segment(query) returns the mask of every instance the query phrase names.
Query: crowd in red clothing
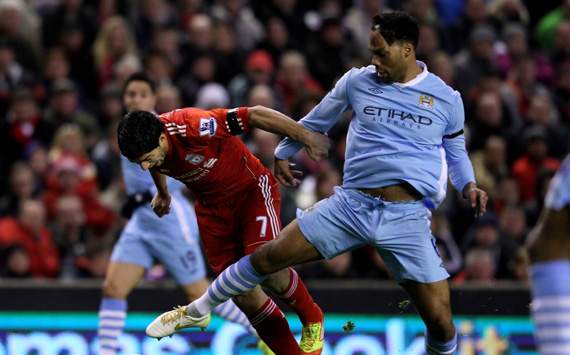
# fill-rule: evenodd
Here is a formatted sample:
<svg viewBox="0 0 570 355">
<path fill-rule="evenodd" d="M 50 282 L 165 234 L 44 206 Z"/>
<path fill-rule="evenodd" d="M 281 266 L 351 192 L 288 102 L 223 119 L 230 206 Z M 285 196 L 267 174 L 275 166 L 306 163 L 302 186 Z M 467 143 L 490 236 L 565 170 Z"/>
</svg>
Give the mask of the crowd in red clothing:
<svg viewBox="0 0 570 355">
<path fill-rule="evenodd" d="M 0 277 L 42 277 L 57 278 L 100 277 L 104 272 L 111 248 L 125 222 L 119 212 L 126 196 L 120 172 L 114 127 L 123 114 L 120 90 L 126 77 L 143 70 L 158 84 L 158 114 L 188 105 L 204 108 L 266 105 L 298 119 L 311 110 L 349 67 L 369 64 L 367 45 L 371 16 L 380 10 L 401 9 L 416 17 L 420 25 L 420 43 L 416 54 L 433 72 L 461 93 L 465 104 L 467 142 L 479 185 L 490 194 L 489 214 L 475 222 L 469 207 L 450 187 L 447 199 L 433 216 L 432 228 L 445 264 L 457 283 L 473 280 L 526 279 L 526 256 L 522 247 L 540 212 L 548 183 L 570 148 L 570 0 L 561 0 L 553 7 L 547 2 L 516 0 L 334 0 L 312 1 L 288 0 L 173 0 L 113 1 L 81 0 L 24 2 L 16 0 L 0 1 L 0 235 Z M 306 177 L 299 190 L 282 190 L 282 219 L 284 224 L 294 218 L 296 207 L 306 207 L 332 193 L 332 187 L 341 183 L 348 115 L 328 133 L 335 143 L 330 160 L 316 165 L 301 153 L 295 161 Z M 368 248 L 300 269 L 307 277 L 388 277 L 380 257 Z M 243 138 L 265 165 L 271 166 L 273 151 L 280 138 L 255 129 Z"/>
</svg>

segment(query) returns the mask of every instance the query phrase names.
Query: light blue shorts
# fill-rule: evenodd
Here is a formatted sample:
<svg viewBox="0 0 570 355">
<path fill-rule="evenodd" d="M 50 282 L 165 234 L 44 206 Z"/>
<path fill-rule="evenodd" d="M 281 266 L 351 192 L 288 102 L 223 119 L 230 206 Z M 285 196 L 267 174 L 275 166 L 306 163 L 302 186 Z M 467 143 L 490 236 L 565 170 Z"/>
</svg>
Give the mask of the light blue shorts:
<svg viewBox="0 0 570 355">
<path fill-rule="evenodd" d="M 411 280 L 423 283 L 432 283 L 449 277 L 435 246 L 435 240 L 430 231 L 431 212 L 420 202 L 387 202 L 356 190 L 336 187 L 335 192 L 330 198 L 321 201 L 305 211 L 299 210 L 297 214 L 299 227 L 306 238 L 327 260 L 337 255 L 367 245 L 374 246 L 380 254 L 393 277 L 399 282 Z"/>
<path fill-rule="evenodd" d="M 206 273 L 204 261 L 199 241 L 199 233 L 195 213 L 191 205 L 183 196 L 172 195 L 171 212 L 159 219 L 149 206 L 142 206 L 137 209 L 127 224 L 113 250 L 111 260 L 115 262 L 136 264 L 148 269 L 153 265 L 153 259 L 156 259 L 163 264 L 180 285 L 186 285 L 191 284 L 205 277 Z"/>
</svg>

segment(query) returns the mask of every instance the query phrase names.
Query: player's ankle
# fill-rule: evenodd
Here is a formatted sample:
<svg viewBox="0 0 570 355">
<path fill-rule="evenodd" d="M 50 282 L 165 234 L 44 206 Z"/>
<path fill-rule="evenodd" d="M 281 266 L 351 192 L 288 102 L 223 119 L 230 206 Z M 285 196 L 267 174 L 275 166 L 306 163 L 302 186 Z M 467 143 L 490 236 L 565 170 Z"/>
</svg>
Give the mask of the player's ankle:
<svg viewBox="0 0 570 355">
<path fill-rule="evenodd" d="M 304 324 L 302 325 L 307 325 L 311 323 L 315 323 L 322 322 L 324 318 L 324 314 L 321 309 L 317 304 L 313 302 L 313 306 L 312 304 L 311 310 L 307 316 L 306 322 L 304 322 L 308 324 Z"/>
<path fill-rule="evenodd" d="M 198 318 L 204 316 L 198 310 L 195 304 L 195 301 L 187 305 L 186 310 L 187 315 L 192 316 L 190 317 Z"/>
<path fill-rule="evenodd" d="M 196 318 L 205 316 L 212 311 L 212 307 L 211 307 L 207 292 L 203 295 L 195 300 L 186 307 L 186 313 L 191 316 Z"/>
</svg>

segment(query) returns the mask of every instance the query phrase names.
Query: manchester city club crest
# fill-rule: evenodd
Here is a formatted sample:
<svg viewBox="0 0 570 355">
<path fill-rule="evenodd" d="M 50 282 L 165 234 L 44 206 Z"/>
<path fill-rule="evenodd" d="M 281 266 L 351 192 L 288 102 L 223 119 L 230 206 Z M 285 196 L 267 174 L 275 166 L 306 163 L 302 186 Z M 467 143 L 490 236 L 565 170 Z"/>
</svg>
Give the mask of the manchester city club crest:
<svg viewBox="0 0 570 355">
<path fill-rule="evenodd" d="M 429 109 L 433 109 L 434 105 L 434 99 L 432 96 L 426 95 L 420 95 L 419 99 L 419 103 L 421 107 Z"/>
</svg>

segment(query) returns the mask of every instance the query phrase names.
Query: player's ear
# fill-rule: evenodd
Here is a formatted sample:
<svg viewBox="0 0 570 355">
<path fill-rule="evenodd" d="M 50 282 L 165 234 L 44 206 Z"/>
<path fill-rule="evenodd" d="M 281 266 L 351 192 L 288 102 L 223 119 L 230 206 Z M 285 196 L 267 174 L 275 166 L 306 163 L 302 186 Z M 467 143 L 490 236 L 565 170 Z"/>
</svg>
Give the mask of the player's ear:
<svg viewBox="0 0 570 355">
<path fill-rule="evenodd" d="M 408 42 L 404 42 L 403 47 L 403 51 L 405 59 L 406 58 L 410 57 L 413 53 L 413 46 L 412 44 Z"/>
</svg>

